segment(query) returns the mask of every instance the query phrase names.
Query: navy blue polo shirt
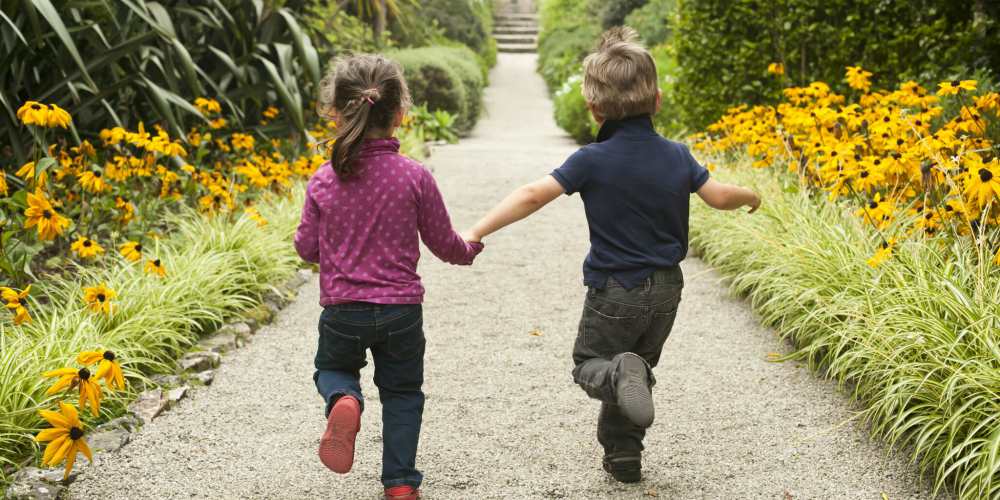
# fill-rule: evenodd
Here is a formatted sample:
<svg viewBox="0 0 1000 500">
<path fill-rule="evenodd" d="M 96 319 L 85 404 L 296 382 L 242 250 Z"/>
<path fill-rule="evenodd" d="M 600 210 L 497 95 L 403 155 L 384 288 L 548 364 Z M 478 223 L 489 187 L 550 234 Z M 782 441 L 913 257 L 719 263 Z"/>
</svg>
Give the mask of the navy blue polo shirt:
<svg viewBox="0 0 1000 500">
<path fill-rule="evenodd" d="M 627 289 L 635 288 L 657 269 L 675 266 L 685 258 L 688 248 L 689 197 L 707 182 L 710 173 L 694 159 L 687 146 L 665 139 L 656 132 L 649 115 L 604 122 L 595 143 L 583 147 L 568 158 L 565 163 L 551 174 L 563 187 L 567 195 L 579 192 L 583 200 L 590 233 L 591 249 L 583 265 L 584 283 L 589 287 L 604 288 L 608 277 L 612 277 Z"/>
</svg>

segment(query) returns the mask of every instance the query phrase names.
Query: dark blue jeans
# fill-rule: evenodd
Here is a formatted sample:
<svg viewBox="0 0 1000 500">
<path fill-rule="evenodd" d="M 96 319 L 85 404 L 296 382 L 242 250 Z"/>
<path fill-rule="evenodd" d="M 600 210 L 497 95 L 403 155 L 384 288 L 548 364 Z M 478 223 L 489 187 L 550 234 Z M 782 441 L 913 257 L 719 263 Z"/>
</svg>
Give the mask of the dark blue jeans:
<svg viewBox="0 0 1000 500">
<path fill-rule="evenodd" d="M 385 487 L 408 485 L 419 487 L 422 481 L 422 474 L 415 467 L 415 462 L 425 397 L 422 391 L 425 342 L 422 326 L 422 307 L 418 305 L 386 305 L 363 303 L 351 303 L 325 307 L 319 322 L 319 343 L 315 361 L 316 370 L 314 378 L 318 391 L 325 398 L 327 415 L 338 398 L 345 395 L 356 397 L 364 410 L 364 404 L 360 384 L 360 369 L 367 365 L 366 350 L 371 350 L 375 367 L 374 382 L 378 388 L 382 406 L 383 450 L 381 479 Z"/>
</svg>

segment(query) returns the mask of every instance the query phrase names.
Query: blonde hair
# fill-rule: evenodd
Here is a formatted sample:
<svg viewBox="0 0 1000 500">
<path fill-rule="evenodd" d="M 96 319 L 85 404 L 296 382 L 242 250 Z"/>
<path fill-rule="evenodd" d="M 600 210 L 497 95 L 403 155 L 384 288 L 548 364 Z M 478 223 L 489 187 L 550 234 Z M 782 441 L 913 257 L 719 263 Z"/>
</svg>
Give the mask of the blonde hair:
<svg viewBox="0 0 1000 500">
<path fill-rule="evenodd" d="M 603 118 L 609 120 L 618 120 L 633 116 L 656 113 L 657 104 L 658 80 L 655 62 L 646 48 L 638 42 L 638 33 L 629 26 L 613 27 L 604 33 L 596 51 L 587 56 L 583 63 L 584 75 L 582 89 L 584 97 Z"/>
<path fill-rule="evenodd" d="M 410 106 L 411 100 L 408 88 L 399 65 L 381 55 L 359 54 L 339 59 L 321 83 L 318 104 L 319 115 L 332 120 L 334 112 L 339 113 L 340 122 L 336 124 L 336 135 L 330 158 L 333 169 L 341 179 L 351 178 L 356 172 L 356 161 L 365 137 L 369 131 L 380 131 L 389 129 L 399 111 Z"/>
</svg>

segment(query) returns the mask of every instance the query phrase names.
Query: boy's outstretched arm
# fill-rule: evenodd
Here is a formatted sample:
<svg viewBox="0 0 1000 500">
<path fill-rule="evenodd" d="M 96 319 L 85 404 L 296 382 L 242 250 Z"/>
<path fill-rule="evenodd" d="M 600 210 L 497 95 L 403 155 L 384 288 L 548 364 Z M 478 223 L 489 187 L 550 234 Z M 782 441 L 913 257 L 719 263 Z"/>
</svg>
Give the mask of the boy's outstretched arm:
<svg viewBox="0 0 1000 500">
<path fill-rule="evenodd" d="M 487 213 L 483 218 L 463 235 L 469 241 L 477 242 L 500 229 L 529 216 L 565 192 L 564 188 L 553 176 L 548 175 L 543 178 L 519 188 L 514 191 Z"/>
<path fill-rule="evenodd" d="M 702 187 L 698 189 L 697 193 L 705 203 L 713 208 L 721 210 L 734 210 L 746 206 L 750 207 L 749 213 L 754 213 L 759 207 L 761 203 L 760 197 L 753 191 L 747 188 L 722 183 L 710 178 Z"/>
</svg>

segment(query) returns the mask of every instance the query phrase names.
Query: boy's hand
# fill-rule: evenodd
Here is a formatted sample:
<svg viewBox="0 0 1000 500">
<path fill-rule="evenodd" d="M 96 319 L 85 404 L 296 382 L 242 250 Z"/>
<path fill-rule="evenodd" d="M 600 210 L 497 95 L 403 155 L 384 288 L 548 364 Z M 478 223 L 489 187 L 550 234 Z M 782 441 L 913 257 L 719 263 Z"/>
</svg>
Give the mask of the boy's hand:
<svg viewBox="0 0 1000 500">
<path fill-rule="evenodd" d="M 759 208 L 761 204 L 761 199 L 759 195 L 755 192 L 753 192 L 751 201 L 747 204 L 750 208 L 747 214 L 752 214 L 756 212 Z"/>
</svg>

